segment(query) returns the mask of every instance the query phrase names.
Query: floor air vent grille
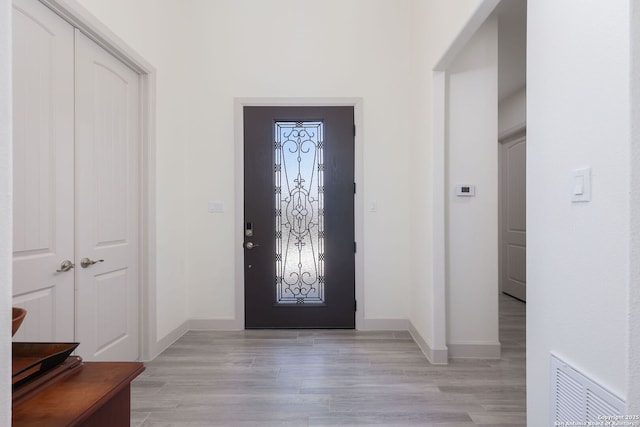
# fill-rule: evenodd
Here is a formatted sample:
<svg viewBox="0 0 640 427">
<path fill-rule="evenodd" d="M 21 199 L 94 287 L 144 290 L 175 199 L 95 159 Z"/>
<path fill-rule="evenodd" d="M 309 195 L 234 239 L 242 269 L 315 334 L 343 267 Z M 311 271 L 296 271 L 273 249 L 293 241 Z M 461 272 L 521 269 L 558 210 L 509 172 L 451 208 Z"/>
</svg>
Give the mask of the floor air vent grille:
<svg viewBox="0 0 640 427">
<path fill-rule="evenodd" d="M 559 425 L 558 423 L 596 422 L 606 420 L 604 417 L 623 415 L 625 411 L 625 405 L 623 401 L 572 367 L 555 356 L 551 354 L 552 396 L 551 425 Z"/>
</svg>

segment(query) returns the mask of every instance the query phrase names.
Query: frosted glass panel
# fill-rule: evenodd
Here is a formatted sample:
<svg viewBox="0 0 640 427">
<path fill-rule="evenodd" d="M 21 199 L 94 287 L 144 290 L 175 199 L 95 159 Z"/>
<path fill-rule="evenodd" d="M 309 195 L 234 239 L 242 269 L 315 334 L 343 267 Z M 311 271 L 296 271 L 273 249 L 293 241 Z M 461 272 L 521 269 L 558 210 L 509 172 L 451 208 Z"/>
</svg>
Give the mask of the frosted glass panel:
<svg viewBox="0 0 640 427">
<path fill-rule="evenodd" d="M 323 122 L 275 122 L 275 162 L 274 166 L 275 182 L 276 304 L 293 304 L 324 303 L 324 198 L 323 177 L 324 173 L 323 152 Z"/>
</svg>

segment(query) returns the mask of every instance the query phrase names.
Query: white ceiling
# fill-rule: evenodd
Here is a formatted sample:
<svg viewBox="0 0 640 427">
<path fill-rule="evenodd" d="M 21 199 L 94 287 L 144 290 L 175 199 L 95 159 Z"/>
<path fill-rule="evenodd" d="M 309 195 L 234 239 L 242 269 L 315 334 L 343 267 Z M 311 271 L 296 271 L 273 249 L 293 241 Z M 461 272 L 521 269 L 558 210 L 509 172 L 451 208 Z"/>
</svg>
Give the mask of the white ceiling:
<svg viewBox="0 0 640 427">
<path fill-rule="evenodd" d="M 526 85 L 526 12 L 527 0 L 502 0 L 493 13 L 498 16 L 499 25 L 498 57 L 499 99 L 503 100 L 513 94 Z"/>
</svg>

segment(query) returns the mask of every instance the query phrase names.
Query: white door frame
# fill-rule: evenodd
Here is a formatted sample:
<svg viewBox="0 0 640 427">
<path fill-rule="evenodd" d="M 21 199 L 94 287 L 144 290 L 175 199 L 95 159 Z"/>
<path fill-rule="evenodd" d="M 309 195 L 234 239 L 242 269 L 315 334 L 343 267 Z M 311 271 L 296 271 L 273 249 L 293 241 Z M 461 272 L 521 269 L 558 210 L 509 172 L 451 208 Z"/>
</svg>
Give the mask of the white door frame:
<svg viewBox="0 0 640 427">
<path fill-rule="evenodd" d="M 0 49 L 3 53 L 0 57 L 0 140 L 4 142 L 0 146 L 0 306 L 2 310 L 0 325 L 6 332 L 0 335 L 0 407 L 0 425 L 11 425 L 12 395 L 9 377 L 12 350 L 11 338 L 9 334 L 9 314 L 12 304 L 12 215 L 13 210 L 11 197 L 12 191 L 13 167 L 12 157 L 12 82 L 11 78 L 12 70 L 11 52 L 12 46 L 12 14 L 11 1 L 0 0 Z"/>
<path fill-rule="evenodd" d="M 140 114 L 141 142 L 139 171 L 140 175 L 139 236 L 139 280 L 140 285 L 139 306 L 139 338 L 139 356 L 141 360 L 149 360 L 156 356 L 159 351 L 157 343 L 156 301 L 156 254 L 155 213 L 156 199 L 155 176 L 155 115 L 156 69 L 144 59 L 82 6 L 74 0 L 38 0 L 48 7 L 99 45 L 138 73 L 140 80 Z"/>
<path fill-rule="evenodd" d="M 235 316 L 227 323 L 216 323 L 217 329 L 228 329 L 241 330 L 245 328 L 244 303 L 244 250 L 242 246 L 244 238 L 242 232 L 244 225 L 244 137 L 243 106 L 271 106 L 275 107 L 286 106 L 354 106 L 354 122 L 356 127 L 354 176 L 357 186 L 354 202 L 355 228 L 355 240 L 357 244 L 357 250 L 355 256 L 355 295 L 358 302 L 356 314 L 356 329 L 366 329 L 364 307 L 364 189 L 363 124 L 363 102 L 361 98 L 236 98 L 234 104 L 235 146 L 235 222 L 234 245 L 235 273 Z"/>
</svg>

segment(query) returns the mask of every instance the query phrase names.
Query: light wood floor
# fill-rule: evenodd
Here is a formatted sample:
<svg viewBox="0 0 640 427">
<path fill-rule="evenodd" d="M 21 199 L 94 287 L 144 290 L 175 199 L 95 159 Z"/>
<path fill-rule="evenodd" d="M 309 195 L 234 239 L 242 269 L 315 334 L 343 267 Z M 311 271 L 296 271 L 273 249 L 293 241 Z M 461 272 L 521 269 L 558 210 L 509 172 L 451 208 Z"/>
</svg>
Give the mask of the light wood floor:
<svg viewBox="0 0 640 427">
<path fill-rule="evenodd" d="M 189 332 L 153 361 L 146 364 L 146 371 L 132 385 L 132 426 L 152 427 L 185 426 L 347 426 L 351 425 L 467 427 L 479 425 L 496 426 L 526 426 L 525 377 L 525 304 L 501 295 L 500 304 L 502 360 L 452 360 L 448 366 L 430 365 L 407 332 L 374 332 L 335 330 L 293 330 L 218 332 Z"/>
</svg>

